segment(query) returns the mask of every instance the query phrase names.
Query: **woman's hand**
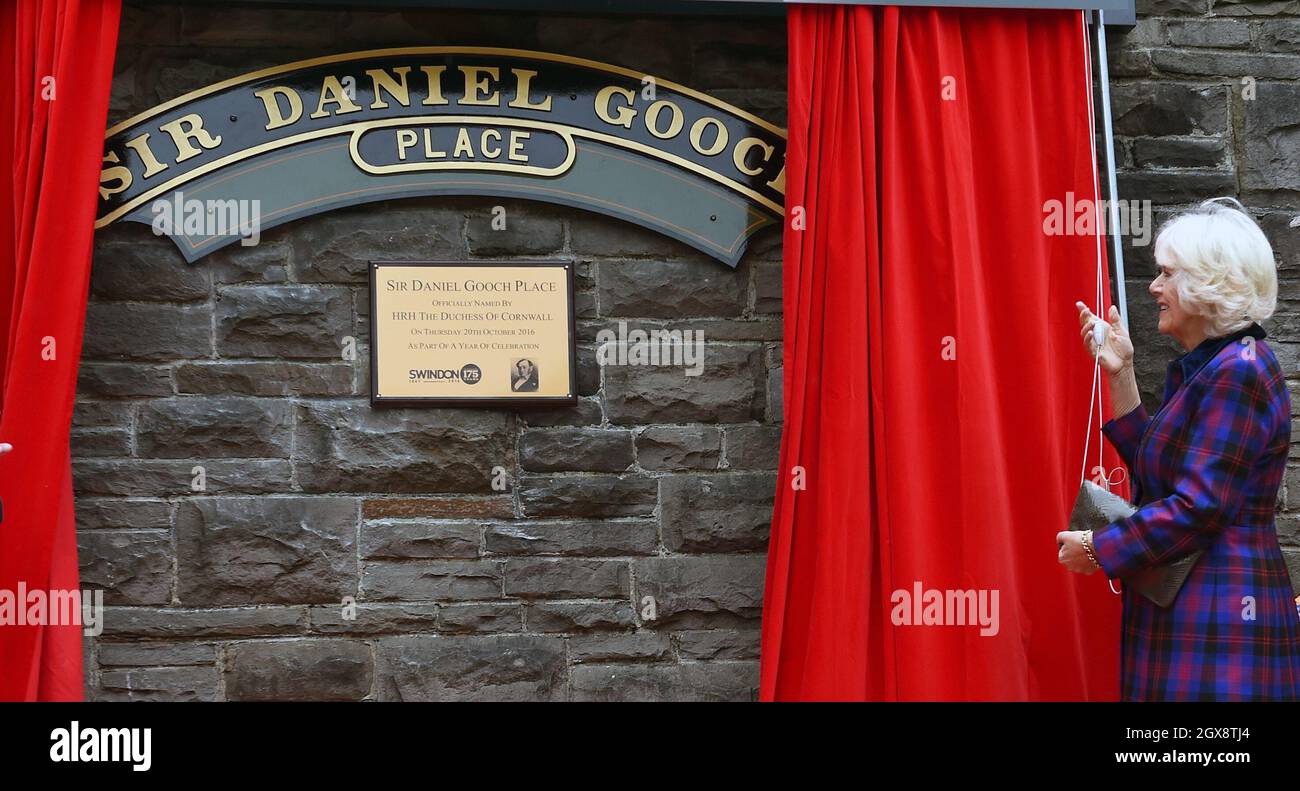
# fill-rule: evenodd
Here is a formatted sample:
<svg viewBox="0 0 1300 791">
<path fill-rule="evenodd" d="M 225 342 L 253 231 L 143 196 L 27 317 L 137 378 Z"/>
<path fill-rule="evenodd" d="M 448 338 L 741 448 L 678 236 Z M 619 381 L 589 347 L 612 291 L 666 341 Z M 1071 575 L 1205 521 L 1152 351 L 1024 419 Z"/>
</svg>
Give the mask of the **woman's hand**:
<svg viewBox="0 0 1300 791">
<path fill-rule="evenodd" d="M 1109 313 L 1109 321 L 1100 353 L 1101 367 L 1109 374 L 1114 375 L 1132 369 L 1134 354 L 1134 348 L 1131 340 L 1121 321 L 1118 308 L 1112 304 Z M 1094 357 L 1098 356 L 1093 330 L 1094 322 L 1100 321 L 1083 302 L 1076 302 L 1076 306 L 1079 310 L 1079 319 L 1081 326 L 1081 334 L 1086 350 Z"/>
<path fill-rule="evenodd" d="M 1072 572 L 1088 575 L 1099 569 L 1090 559 L 1084 547 L 1082 537 L 1082 531 L 1063 531 L 1057 534 L 1057 540 L 1060 547 L 1058 554 L 1058 561 Z"/>
</svg>

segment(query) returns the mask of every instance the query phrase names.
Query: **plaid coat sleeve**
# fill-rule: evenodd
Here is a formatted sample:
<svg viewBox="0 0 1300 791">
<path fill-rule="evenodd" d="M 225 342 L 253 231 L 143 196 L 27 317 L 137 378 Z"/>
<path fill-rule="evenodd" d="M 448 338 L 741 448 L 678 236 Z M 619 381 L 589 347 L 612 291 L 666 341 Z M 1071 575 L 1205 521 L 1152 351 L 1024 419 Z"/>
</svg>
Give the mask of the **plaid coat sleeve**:
<svg viewBox="0 0 1300 791">
<path fill-rule="evenodd" d="M 1126 576 L 1147 566 L 1165 564 L 1208 545 L 1222 528 L 1228 525 L 1242 504 L 1251 468 L 1264 451 L 1273 431 L 1269 418 L 1269 399 L 1265 374 L 1254 361 L 1230 354 L 1205 373 L 1210 377 L 1194 412 L 1187 415 L 1190 427 L 1182 444 L 1164 458 L 1177 467 L 1168 471 L 1175 484 L 1171 495 L 1149 502 L 1125 519 L 1116 521 L 1094 535 L 1094 550 L 1103 569 L 1111 578 Z M 1132 439 L 1142 415 L 1115 430 L 1113 438 L 1130 467 L 1139 441 Z"/>
<path fill-rule="evenodd" d="M 1137 447 L 1150 419 L 1145 407 L 1139 402 L 1136 408 L 1124 415 L 1108 422 L 1101 428 L 1118 452 L 1127 467 L 1131 470 L 1135 467 L 1136 453 Z"/>
</svg>

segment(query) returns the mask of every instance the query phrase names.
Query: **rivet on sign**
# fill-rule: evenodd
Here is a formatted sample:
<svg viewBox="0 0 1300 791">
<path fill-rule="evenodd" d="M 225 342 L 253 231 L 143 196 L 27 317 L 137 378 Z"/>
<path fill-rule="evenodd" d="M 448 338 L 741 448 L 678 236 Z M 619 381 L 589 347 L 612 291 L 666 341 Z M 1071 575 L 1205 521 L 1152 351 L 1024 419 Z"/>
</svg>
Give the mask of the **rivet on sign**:
<svg viewBox="0 0 1300 791">
<path fill-rule="evenodd" d="M 716 214 L 712 215 L 710 215 L 710 221 L 716 221 L 717 217 L 716 218 Z"/>
<path fill-rule="evenodd" d="M 236 115 L 232 115 L 228 117 L 231 122 L 235 122 L 237 121 L 237 117 Z"/>
</svg>

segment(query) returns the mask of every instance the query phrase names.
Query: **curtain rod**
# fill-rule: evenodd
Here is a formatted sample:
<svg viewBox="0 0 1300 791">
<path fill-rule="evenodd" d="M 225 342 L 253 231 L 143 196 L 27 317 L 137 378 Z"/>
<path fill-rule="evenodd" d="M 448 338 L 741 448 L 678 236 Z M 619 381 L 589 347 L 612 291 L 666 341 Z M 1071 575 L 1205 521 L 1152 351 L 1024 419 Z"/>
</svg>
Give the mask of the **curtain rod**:
<svg viewBox="0 0 1300 791">
<path fill-rule="evenodd" d="M 368 3 L 352 0 L 226 0 L 224 6 L 262 6 L 308 8 L 335 7 L 377 9 L 392 8 L 437 8 L 461 10 L 497 10 L 565 14 L 594 13 L 628 15 L 751 15 L 756 16 L 781 15 L 790 0 L 480 0 L 476 3 L 465 0 L 378 0 Z M 800 0 L 801 2 L 938 7 L 979 7 L 988 8 L 1104 10 L 1107 15 L 1106 24 L 1128 26 L 1136 24 L 1135 0 L 904 0 Z M 184 5 L 211 5 L 207 0 L 136 0 L 148 4 L 177 3 Z"/>
</svg>

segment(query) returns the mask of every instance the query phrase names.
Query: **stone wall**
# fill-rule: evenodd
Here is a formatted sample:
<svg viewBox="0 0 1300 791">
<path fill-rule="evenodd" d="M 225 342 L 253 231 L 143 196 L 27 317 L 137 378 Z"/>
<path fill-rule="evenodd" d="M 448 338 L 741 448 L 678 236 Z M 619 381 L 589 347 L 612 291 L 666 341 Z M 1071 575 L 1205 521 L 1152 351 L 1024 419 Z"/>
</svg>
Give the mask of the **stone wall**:
<svg viewBox="0 0 1300 791">
<path fill-rule="evenodd" d="M 373 204 L 321 215 L 265 232 L 257 247 L 232 246 L 191 265 L 146 226 L 122 224 L 98 233 L 73 443 L 83 585 L 107 590 L 107 629 L 87 646 L 87 697 L 103 700 L 752 699 L 757 685 L 758 627 L 780 421 L 780 230 L 764 232 L 736 271 L 654 232 L 577 210 L 519 201 L 440 198 Z M 220 10 L 127 4 L 113 90 L 111 120 L 120 120 L 184 92 L 264 66 L 359 49 L 436 43 L 516 47 L 566 53 L 641 69 L 712 94 L 784 125 L 784 21 L 764 20 L 576 18 L 494 14 Z M 575 259 L 581 403 L 550 410 L 372 409 L 368 402 L 368 260 Z M 703 375 L 686 378 L 681 367 L 597 366 L 595 333 L 619 323 L 704 331 L 706 346 Z M 506 230 L 492 230 L 492 207 L 506 207 Z M 355 361 L 342 358 L 342 339 L 360 343 Z M 507 470 L 507 491 L 491 486 L 496 467 Z"/>
<path fill-rule="evenodd" d="M 763 564 L 780 421 L 780 238 L 767 232 L 736 272 L 661 236 L 594 215 L 540 204 L 476 199 L 424 199 L 356 207 L 276 228 L 256 248 L 228 248 L 190 266 L 145 227 L 117 226 L 98 234 L 82 376 L 73 435 L 83 581 L 108 592 L 108 629 L 87 646 L 87 695 L 94 699 L 750 699 L 756 686 Z M 1278 253 L 1282 278 L 1278 315 L 1267 324 L 1271 344 L 1291 373 L 1293 408 L 1300 410 L 1300 231 L 1289 226 L 1300 207 L 1300 4 L 1287 1 L 1139 0 L 1139 26 L 1111 39 L 1110 62 L 1123 198 L 1154 201 L 1157 221 L 1201 198 L 1230 193 L 1256 210 Z M 127 3 L 110 122 L 226 77 L 303 58 L 382 46 L 445 44 L 508 46 L 562 52 L 641 69 L 710 93 L 784 126 L 784 20 L 579 18 L 508 14 L 207 9 Z M 578 262 L 580 405 L 546 412 L 369 408 L 365 263 L 370 259 L 572 258 Z M 618 321 L 705 331 L 706 371 L 697 381 L 669 368 L 598 368 L 594 334 Z M 1154 331 L 1151 248 L 1130 246 L 1127 252 L 1129 305 L 1144 398 L 1154 409 L 1175 346 Z M 1278 525 L 1295 581 L 1300 582 L 1300 475 L 1296 461 L 1280 499 Z M 507 207 L 507 231 L 490 230 L 493 205 Z M 341 359 L 340 338 L 360 340 L 358 360 Z M 491 469 L 507 468 L 510 491 L 492 490 Z M 206 491 L 192 492 L 195 466 L 204 468 Z M 356 618 L 343 617 L 344 596 L 357 597 Z"/>
<path fill-rule="evenodd" d="M 1139 23 L 1133 30 L 1110 40 L 1109 64 L 1112 81 L 1112 106 L 1120 167 L 1119 188 L 1123 200 L 1152 200 L 1157 223 L 1205 198 L 1226 195 L 1238 197 L 1253 212 L 1272 243 L 1279 263 L 1279 297 L 1276 315 L 1262 326 L 1290 381 L 1293 420 L 1291 464 L 1279 497 L 1278 530 L 1294 583 L 1300 584 L 1300 442 L 1300 344 L 1300 2 L 1236 2 L 1232 0 L 1138 0 Z M 1167 363 L 1181 352 L 1173 341 L 1154 332 L 1158 317 L 1148 287 L 1156 272 L 1152 247 L 1129 244 L 1125 253 L 1130 327 L 1135 340 L 1139 383 L 1146 406 L 1153 411 L 1159 405 Z"/>
</svg>

